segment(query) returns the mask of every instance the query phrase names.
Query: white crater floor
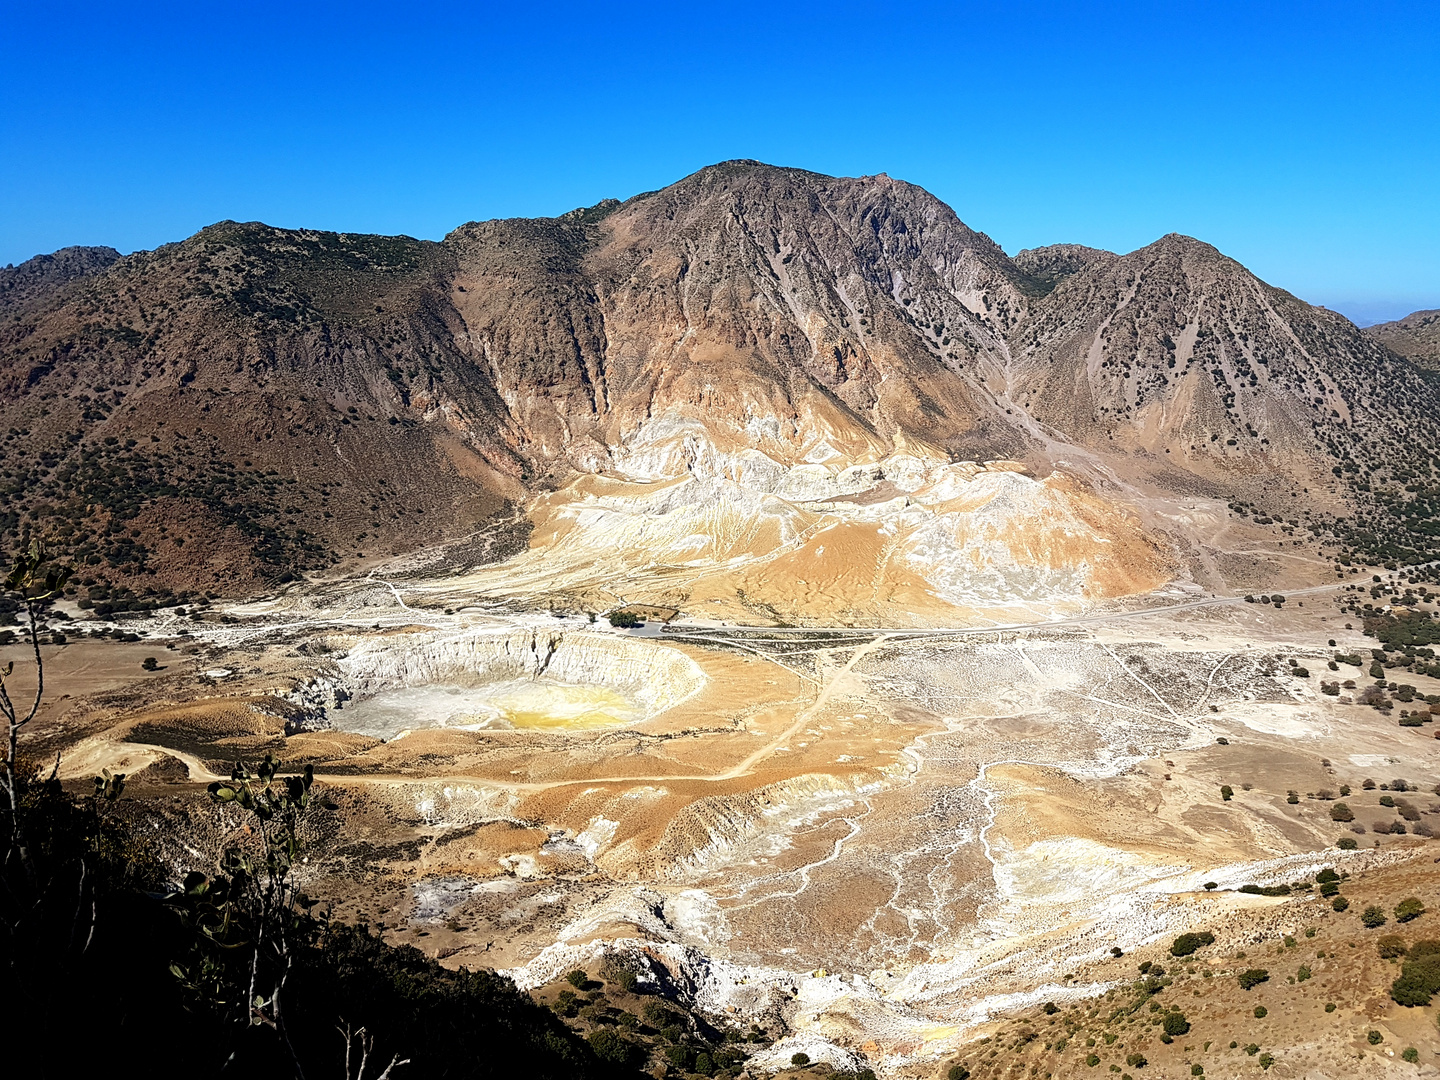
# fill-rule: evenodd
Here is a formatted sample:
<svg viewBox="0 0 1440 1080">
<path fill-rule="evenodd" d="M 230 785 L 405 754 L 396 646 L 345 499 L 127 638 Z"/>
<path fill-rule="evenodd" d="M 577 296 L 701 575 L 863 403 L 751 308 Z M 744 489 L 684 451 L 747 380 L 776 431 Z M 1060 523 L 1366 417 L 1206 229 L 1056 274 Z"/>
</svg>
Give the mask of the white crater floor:
<svg viewBox="0 0 1440 1080">
<path fill-rule="evenodd" d="M 606 728 L 626 725 L 645 719 L 645 711 L 633 700 L 611 688 L 546 680 L 514 679 L 478 686 L 443 684 L 392 689 L 339 711 L 332 717 L 337 728 L 389 741 L 405 732 L 424 728 L 562 730 Z"/>
</svg>

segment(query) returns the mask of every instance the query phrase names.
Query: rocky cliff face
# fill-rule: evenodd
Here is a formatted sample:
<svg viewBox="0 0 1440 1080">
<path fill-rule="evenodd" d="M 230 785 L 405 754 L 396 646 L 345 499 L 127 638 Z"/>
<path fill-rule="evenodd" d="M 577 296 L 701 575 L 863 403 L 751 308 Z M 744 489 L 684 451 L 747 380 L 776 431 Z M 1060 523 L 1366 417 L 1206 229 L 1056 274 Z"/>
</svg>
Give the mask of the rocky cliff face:
<svg viewBox="0 0 1440 1080">
<path fill-rule="evenodd" d="M 699 461 L 814 465 L 834 475 L 902 452 L 932 461 L 1010 459 L 1170 492 L 1202 492 L 1269 514 L 1310 515 L 1377 557 L 1410 558 L 1433 521 L 1437 394 L 1384 340 L 1267 285 L 1207 245 L 1176 235 L 1124 256 L 1068 244 L 1007 255 L 924 190 L 884 176 L 848 180 L 743 161 L 709 167 L 663 190 L 549 219 L 469 223 L 438 243 L 219 223 L 178 244 L 122 258 L 105 249 L 71 249 L 0 272 L 0 422 L 12 432 L 0 452 L 0 525 L 8 546 L 43 532 L 100 579 L 237 593 L 306 569 L 477 532 L 487 539 L 476 559 L 505 555 L 524 543 L 523 525 L 507 506 L 585 472 L 643 481 L 685 475 Z M 1359 513 L 1400 523 L 1383 534 L 1330 521 Z"/>
</svg>

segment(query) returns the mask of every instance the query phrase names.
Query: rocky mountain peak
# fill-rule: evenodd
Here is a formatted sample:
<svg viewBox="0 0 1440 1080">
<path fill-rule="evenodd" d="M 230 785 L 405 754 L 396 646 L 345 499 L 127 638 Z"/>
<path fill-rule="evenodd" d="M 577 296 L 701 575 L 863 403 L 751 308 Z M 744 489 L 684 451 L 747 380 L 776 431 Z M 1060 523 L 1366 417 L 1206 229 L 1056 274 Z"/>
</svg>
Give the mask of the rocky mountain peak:
<svg viewBox="0 0 1440 1080">
<path fill-rule="evenodd" d="M 438 243 L 221 221 L 180 243 L 122 258 L 110 249 L 70 249 L 0 272 L 0 302 L 25 314 L 0 327 L 1 423 L 30 431 L 35 456 L 0 463 L 15 478 L 14 537 L 39 526 L 35 505 L 74 507 L 74 538 L 188 507 L 203 536 L 232 536 L 248 577 L 471 529 L 510 500 L 589 472 L 647 480 L 686 476 L 702 456 L 722 472 L 769 461 L 777 468 L 864 469 L 902 451 L 932 461 L 1019 460 L 1040 473 L 1088 461 L 1086 482 L 1114 475 L 1159 491 L 1202 491 L 1253 507 L 1276 501 L 1332 518 L 1376 507 L 1377 485 L 1412 477 L 1392 511 L 1430 520 L 1414 477 L 1434 471 L 1422 447 L 1440 444 L 1435 393 L 1383 340 L 1263 282 L 1205 242 L 1174 233 L 1125 256 L 1067 243 L 1007 255 L 926 190 L 884 175 L 846 179 L 743 160 L 712 165 L 659 190 L 549 218 L 469 222 Z M 259 495 L 240 509 L 228 492 L 251 482 Z M 114 555 L 129 573 L 147 564 L 143 553 Z M 330 510 L 321 518 L 290 512 L 307 500 Z"/>
</svg>

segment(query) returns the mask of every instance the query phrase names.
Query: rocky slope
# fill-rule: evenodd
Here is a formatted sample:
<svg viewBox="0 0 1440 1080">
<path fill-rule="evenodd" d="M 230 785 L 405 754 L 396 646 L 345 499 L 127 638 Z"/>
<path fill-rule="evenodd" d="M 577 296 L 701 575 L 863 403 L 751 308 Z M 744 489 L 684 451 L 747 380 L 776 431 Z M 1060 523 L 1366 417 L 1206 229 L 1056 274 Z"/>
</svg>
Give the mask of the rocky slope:
<svg viewBox="0 0 1440 1080">
<path fill-rule="evenodd" d="M 1440 310 L 1423 310 L 1414 312 L 1400 320 L 1373 325 L 1365 329 L 1365 333 L 1392 351 L 1408 359 L 1417 367 L 1425 371 L 1433 383 L 1440 375 Z"/>
<path fill-rule="evenodd" d="M 178 244 L 121 258 L 107 249 L 67 249 L 0 273 L 0 527 L 9 546 L 41 532 L 105 580 L 243 594 L 293 573 L 476 533 L 475 562 L 516 550 L 525 532 L 512 506 L 536 491 L 594 471 L 640 481 L 685 475 L 702 457 L 722 476 L 760 455 L 782 468 L 814 464 L 834 473 L 902 453 L 933 461 L 1016 459 L 1043 473 L 1057 467 L 1122 499 L 1150 490 L 1225 498 L 1246 511 L 1311 523 L 1373 559 L 1413 560 L 1433 535 L 1438 398 L 1411 363 L 1335 314 L 1307 306 L 1200 242 L 1173 235 L 1124 257 L 1068 244 L 1008 256 L 923 189 L 883 176 L 847 180 L 742 161 L 709 167 L 665 189 L 554 218 L 468 223 L 439 243 L 219 223 Z"/>
</svg>

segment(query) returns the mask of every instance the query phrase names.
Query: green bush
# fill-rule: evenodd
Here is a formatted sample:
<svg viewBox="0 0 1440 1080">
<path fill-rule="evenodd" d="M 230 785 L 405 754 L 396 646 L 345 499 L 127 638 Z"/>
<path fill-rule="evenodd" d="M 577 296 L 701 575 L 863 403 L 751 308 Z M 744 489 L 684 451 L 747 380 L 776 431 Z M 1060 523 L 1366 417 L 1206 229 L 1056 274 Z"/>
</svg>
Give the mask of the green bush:
<svg viewBox="0 0 1440 1080">
<path fill-rule="evenodd" d="M 1201 947 L 1213 944 L 1215 940 L 1213 933 L 1206 931 L 1199 932 L 1188 932 L 1180 935 L 1175 939 L 1170 948 L 1171 956 L 1182 957 L 1192 955 Z"/>
<path fill-rule="evenodd" d="M 797 1066 L 804 1066 L 810 1064 L 810 1059 L 807 1053 L 801 1052 L 797 1052 L 791 1056 L 791 1064 Z"/>
<path fill-rule="evenodd" d="M 1266 1007 L 1262 1005 L 1257 1005 L 1254 1010 L 1254 1016 L 1258 1019 L 1263 1019 L 1268 1015 L 1268 1011 Z"/>
<path fill-rule="evenodd" d="M 1372 1029 L 1367 1034 L 1367 1042 L 1372 1045 L 1379 1045 L 1383 1040 L 1383 1036 L 1380 1031 Z"/>
<path fill-rule="evenodd" d="M 1264 1053 L 1259 1056 L 1258 1061 L 1263 1070 L 1268 1070 L 1274 1064 L 1275 1058 L 1270 1053 Z"/>
<path fill-rule="evenodd" d="M 1403 899 L 1395 906 L 1394 913 L 1397 921 L 1402 923 L 1410 921 L 1425 913 L 1425 907 L 1418 897 L 1408 897 Z"/>
<path fill-rule="evenodd" d="M 1344 802 L 1337 802 L 1331 807 L 1330 814 L 1332 820 L 1339 822 L 1352 822 L 1355 818 L 1353 810 Z"/>
<path fill-rule="evenodd" d="M 1247 884 L 1239 888 L 1238 892 L 1251 895 L 1274 896 L 1289 896 L 1292 892 L 1291 885 L 1283 884 L 1271 886 L 1260 886 L 1256 884 Z"/>
<path fill-rule="evenodd" d="M 1144 1068 L 1148 1063 L 1148 1059 L 1142 1054 L 1137 1052 L 1133 1052 L 1126 1056 L 1126 1064 L 1131 1067 L 1139 1069 Z"/>
<path fill-rule="evenodd" d="M 1385 924 L 1387 920 L 1384 910 L 1377 905 L 1371 905 L 1362 912 L 1360 918 L 1363 926 L 1369 929 L 1375 929 Z"/>
<path fill-rule="evenodd" d="M 587 1041 L 592 1050 L 601 1061 L 618 1066 L 625 1066 L 634 1063 L 641 1053 L 640 1048 L 619 1035 L 613 1028 L 601 1027 L 587 1035 Z"/>
<path fill-rule="evenodd" d="M 583 988 L 588 981 L 588 975 L 582 970 L 576 969 L 567 973 L 565 978 L 571 985 L 577 989 Z"/>
<path fill-rule="evenodd" d="M 1097 1066 L 1101 1060 L 1099 1056 L 1093 1053 L 1086 1056 L 1086 1065 L 1092 1067 Z"/>
<path fill-rule="evenodd" d="M 1406 1048 L 1401 1055 L 1402 1059 L 1409 1063 L 1418 1063 L 1419 1057 L 1419 1052 L 1415 1047 L 1411 1046 Z"/>
<path fill-rule="evenodd" d="M 1332 901 L 1331 908 L 1336 912 L 1344 912 L 1350 906 L 1348 899 L 1342 896 L 1337 896 Z"/>
<path fill-rule="evenodd" d="M 1251 1043 L 1244 1048 L 1247 1055 L 1254 1057 L 1261 1050 L 1258 1044 Z"/>
<path fill-rule="evenodd" d="M 1173 1038 L 1187 1034 L 1190 1030 L 1191 1026 L 1182 1012 L 1176 1011 L 1166 1014 L 1162 1023 L 1163 1032 Z"/>
<path fill-rule="evenodd" d="M 1233 798 L 1233 788 L 1228 785 L 1223 785 L 1220 789 L 1222 800 L 1228 802 Z"/>
<path fill-rule="evenodd" d="M 1357 847 L 1357 841 L 1351 837 L 1340 837 L 1337 841 L 1336 845 L 1339 850 L 1355 850 Z"/>
<path fill-rule="evenodd" d="M 955 1064 L 950 1067 L 947 1073 L 947 1080 L 969 1080 L 970 1075 L 970 1070 L 963 1064 Z"/>
<path fill-rule="evenodd" d="M 1204 1076 L 1204 1065 L 1197 1063 L 1191 1066 L 1191 1076 Z"/>
<path fill-rule="evenodd" d="M 1401 975 L 1391 984 L 1391 997 L 1397 1004 L 1409 1007 L 1430 1005 L 1432 995 L 1440 991 L 1440 953 L 1423 953 L 1416 955 L 1414 950 L 1403 965 Z"/>
<path fill-rule="evenodd" d="M 644 626 L 644 622 L 632 612 L 621 610 L 610 613 L 605 617 L 612 627 L 623 629 L 636 628 Z"/>
<path fill-rule="evenodd" d="M 682 1045 L 671 1045 L 664 1050 L 665 1057 L 674 1066 L 681 1069 L 686 1069 L 693 1061 L 694 1055 L 691 1049 Z"/>
<path fill-rule="evenodd" d="M 1406 955 L 1407 950 L 1404 940 L 1398 935 L 1391 935 L 1380 936 L 1376 943 L 1378 955 L 1382 958 L 1387 959 L 1402 957 Z"/>
<path fill-rule="evenodd" d="M 1241 988 L 1247 991 L 1269 979 L 1268 970 L 1252 968 L 1238 974 L 1237 979 Z"/>
</svg>

